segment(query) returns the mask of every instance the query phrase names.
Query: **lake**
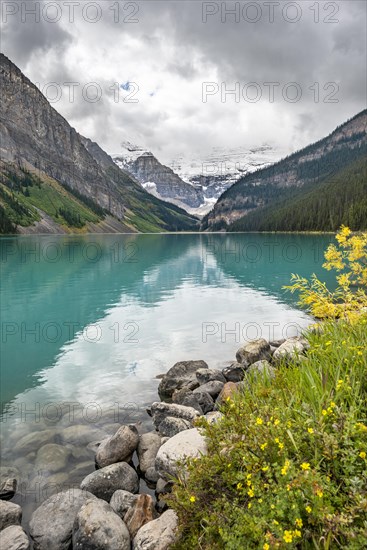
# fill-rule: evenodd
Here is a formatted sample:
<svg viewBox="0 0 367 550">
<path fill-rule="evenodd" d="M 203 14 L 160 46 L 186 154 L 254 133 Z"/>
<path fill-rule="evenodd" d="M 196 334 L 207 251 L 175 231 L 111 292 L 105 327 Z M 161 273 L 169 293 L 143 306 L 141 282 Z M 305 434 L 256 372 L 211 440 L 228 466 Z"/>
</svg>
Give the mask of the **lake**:
<svg viewBox="0 0 367 550">
<path fill-rule="evenodd" d="M 277 339 L 298 334 L 311 320 L 296 306 L 296 297 L 284 292 L 283 285 L 288 284 L 292 272 L 308 277 L 314 272 L 330 284 L 330 274 L 322 269 L 323 252 L 334 235 L 216 234 L 171 234 L 167 235 L 115 235 L 8 237 L 0 239 L 1 281 L 1 321 L 2 335 L 1 358 L 1 427 L 2 467 L 18 467 L 22 483 L 14 501 L 23 505 L 25 517 L 50 493 L 48 482 L 58 488 L 80 483 L 82 478 L 93 470 L 93 450 L 87 444 L 115 431 L 119 423 L 142 421 L 141 430 L 149 429 L 150 421 L 145 411 L 146 406 L 157 399 L 158 374 L 165 372 L 179 360 L 204 359 L 212 368 L 220 368 L 234 360 L 237 348 L 246 340 L 253 338 Z M 51 442 L 62 444 L 68 449 L 67 465 L 54 467 L 40 462 L 36 452 L 43 444 Z"/>
</svg>

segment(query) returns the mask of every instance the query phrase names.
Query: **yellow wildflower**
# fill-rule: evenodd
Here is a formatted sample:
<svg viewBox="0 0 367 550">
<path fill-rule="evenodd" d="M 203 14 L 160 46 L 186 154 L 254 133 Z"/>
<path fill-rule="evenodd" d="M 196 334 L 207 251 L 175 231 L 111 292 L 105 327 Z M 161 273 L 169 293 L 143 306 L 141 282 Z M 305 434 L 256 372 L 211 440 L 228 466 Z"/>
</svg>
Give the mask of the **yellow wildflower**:
<svg viewBox="0 0 367 550">
<path fill-rule="evenodd" d="M 293 533 L 295 537 L 301 537 L 301 532 L 298 530 L 294 530 Z"/>
<path fill-rule="evenodd" d="M 266 542 L 263 546 L 263 550 L 269 550 L 270 548 L 269 544 L 267 543 Z"/>
<path fill-rule="evenodd" d="M 252 488 L 250 488 L 247 493 L 250 497 L 251 498 L 253 498 L 255 494 Z"/>
<path fill-rule="evenodd" d="M 296 518 L 295 523 L 297 527 L 301 528 L 303 525 L 302 519 L 300 518 Z"/>
<path fill-rule="evenodd" d="M 268 445 L 267 442 L 264 443 L 260 445 L 261 450 L 265 450 L 265 449 L 267 446 Z"/>
<path fill-rule="evenodd" d="M 290 466 L 290 461 L 288 460 L 286 460 L 283 467 L 281 471 L 281 473 L 283 476 L 286 475 Z"/>
<path fill-rule="evenodd" d="M 366 459 L 366 452 L 363 451 L 359 453 L 359 457 L 363 459 Z"/>
<path fill-rule="evenodd" d="M 261 425 L 263 424 L 263 420 L 259 417 L 257 417 L 256 421 L 256 425 Z"/>
<path fill-rule="evenodd" d="M 310 464 L 305 462 L 304 461 L 301 465 L 301 469 L 305 471 L 310 470 Z"/>
<path fill-rule="evenodd" d="M 308 430 L 307 430 L 309 434 L 313 434 L 314 432 L 313 428 L 311 427 L 309 427 Z"/>
<path fill-rule="evenodd" d="M 312 512 L 312 508 L 310 506 L 306 506 L 306 508 L 305 509 L 308 514 L 310 514 Z"/>
<path fill-rule="evenodd" d="M 293 540 L 293 536 L 291 531 L 287 530 L 285 530 L 283 536 L 283 540 L 287 543 L 291 543 Z"/>
<path fill-rule="evenodd" d="M 193 503 L 196 501 L 196 497 L 195 496 L 191 496 L 190 498 L 190 502 Z"/>
<path fill-rule="evenodd" d="M 323 496 L 323 491 L 321 489 L 317 489 L 316 491 L 316 495 L 320 498 L 324 497 Z"/>
</svg>

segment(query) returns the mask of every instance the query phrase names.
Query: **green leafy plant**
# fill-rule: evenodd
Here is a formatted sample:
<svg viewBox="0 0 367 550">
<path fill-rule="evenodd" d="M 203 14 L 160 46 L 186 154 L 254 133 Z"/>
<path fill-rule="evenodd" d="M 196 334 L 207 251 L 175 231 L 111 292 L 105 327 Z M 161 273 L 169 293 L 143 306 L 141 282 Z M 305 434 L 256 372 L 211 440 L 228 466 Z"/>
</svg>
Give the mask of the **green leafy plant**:
<svg viewBox="0 0 367 550">
<path fill-rule="evenodd" d="M 191 548 L 236 550 L 240 548 L 268 550 L 278 548 L 326 549 L 343 548 L 359 550 L 365 546 L 367 528 L 367 432 L 366 409 L 367 382 L 366 371 L 367 317 L 363 316 L 353 324 L 345 320 L 338 323 L 326 321 L 322 330 L 309 333 L 310 348 L 306 360 L 281 366 L 274 380 L 255 378 L 222 407 L 223 419 L 213 426 L 201 419 L 200 426 L 208 441 L 208 454 L 187 464 L 189 475 L 177 480 L 169 504 L 179 513 L 180 537 L 174 548 L 181 550 Z"/>
</svg>

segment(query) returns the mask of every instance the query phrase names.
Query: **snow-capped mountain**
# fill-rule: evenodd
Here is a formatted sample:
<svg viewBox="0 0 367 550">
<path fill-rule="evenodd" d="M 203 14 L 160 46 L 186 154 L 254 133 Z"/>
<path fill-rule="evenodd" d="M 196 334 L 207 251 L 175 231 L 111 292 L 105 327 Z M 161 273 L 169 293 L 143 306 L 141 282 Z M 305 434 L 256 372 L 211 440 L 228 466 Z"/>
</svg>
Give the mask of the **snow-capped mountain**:
<svg viewBox="0 0 367 550">
<path fill-rule="evenodd" d="M 183 180 L 170 168 L 160 163 L 156 157 L 151 152 L 126 141 L 121 144 L 121 149 L 119 154 L 113 156 L 115 163 L 120 167 L 127 171 L 134 176 L 147 191 L 159 198 L 177 205 L 191 212 L 195 212 L 205 200 L 200 189 Z"/>
<path fill-rule="evenodd" d="M 196 213 L 206 214 L 213 206 L 222 193 L 232 185 L 240 178 L 248 173 L 253 172 L 276 162 L 289 153 L 287 151 L 265 144 L 260 146 L 251 148 L 241 147 L 230 148 L 218 147 L 214 148 L 208 153 L 197 156 L 193 158 L 186 156 L 179 156 L 170 160 L 167 165 L 180 176 L 182 180 L 193 185 L 196 188 L 201 190 L 204 196 L 204 202 Z"/>
<path fill-rule="evenodd" d="M 147 191 L 160 198 L 184 208 L 189 212 L 199 215 L 205 215 L 214 205 L 221 194 L 242 176 L 280 160 L 287 152 L 266 144 L 258 147 L 249 148 L 239 147 L 227 149 L 218 147 L 207 153 L 193 157 L 183 156 L 178 156 L 169 160 L 166 165 L 161 164 L 151 152 L 128 141 L 124 141 L 121 145 L 120 153 L 113 157 L 115 162 L 133 175 Z"/>
</svg>

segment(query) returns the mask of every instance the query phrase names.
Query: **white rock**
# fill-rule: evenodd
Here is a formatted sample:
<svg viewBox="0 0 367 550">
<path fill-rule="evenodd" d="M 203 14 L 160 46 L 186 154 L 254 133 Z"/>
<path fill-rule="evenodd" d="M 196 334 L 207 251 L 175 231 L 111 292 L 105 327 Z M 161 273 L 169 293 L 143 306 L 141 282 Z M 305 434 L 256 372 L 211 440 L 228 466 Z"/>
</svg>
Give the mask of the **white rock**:
<svg viewBox="0 0 367 550">
<path fill-rule="evenodd" d="M 178 522 L 176 513 L 172 510 L 166 510 L 158 519 L 151 521 L 140 528 L 137 534 L 133 540 L 133 550 L 167 550 L 175 541 Z"/>
<path fill-rule="evenodd" d="M 29 550 L 30 546 L 30 542 L 26 534 L 20 526 L 12 525 L 1 531 L 0 539 L 0 545 L 1 549 L 6 550 Z"/>
<path fill-rule="evenodd" d="M 207 450 L 206 441 L 197 428 L 193 428 L 179 433 L 174 436 L 161 446 L 157 454 L 155 463 L 155 467 L 161 477 L 167 480 L 172 476 L 176 476 L 178 473 L 177 461 L 181 461 L 186 457 L 198 457 L 202 454 L 206 454 Z"/>
</svg>

